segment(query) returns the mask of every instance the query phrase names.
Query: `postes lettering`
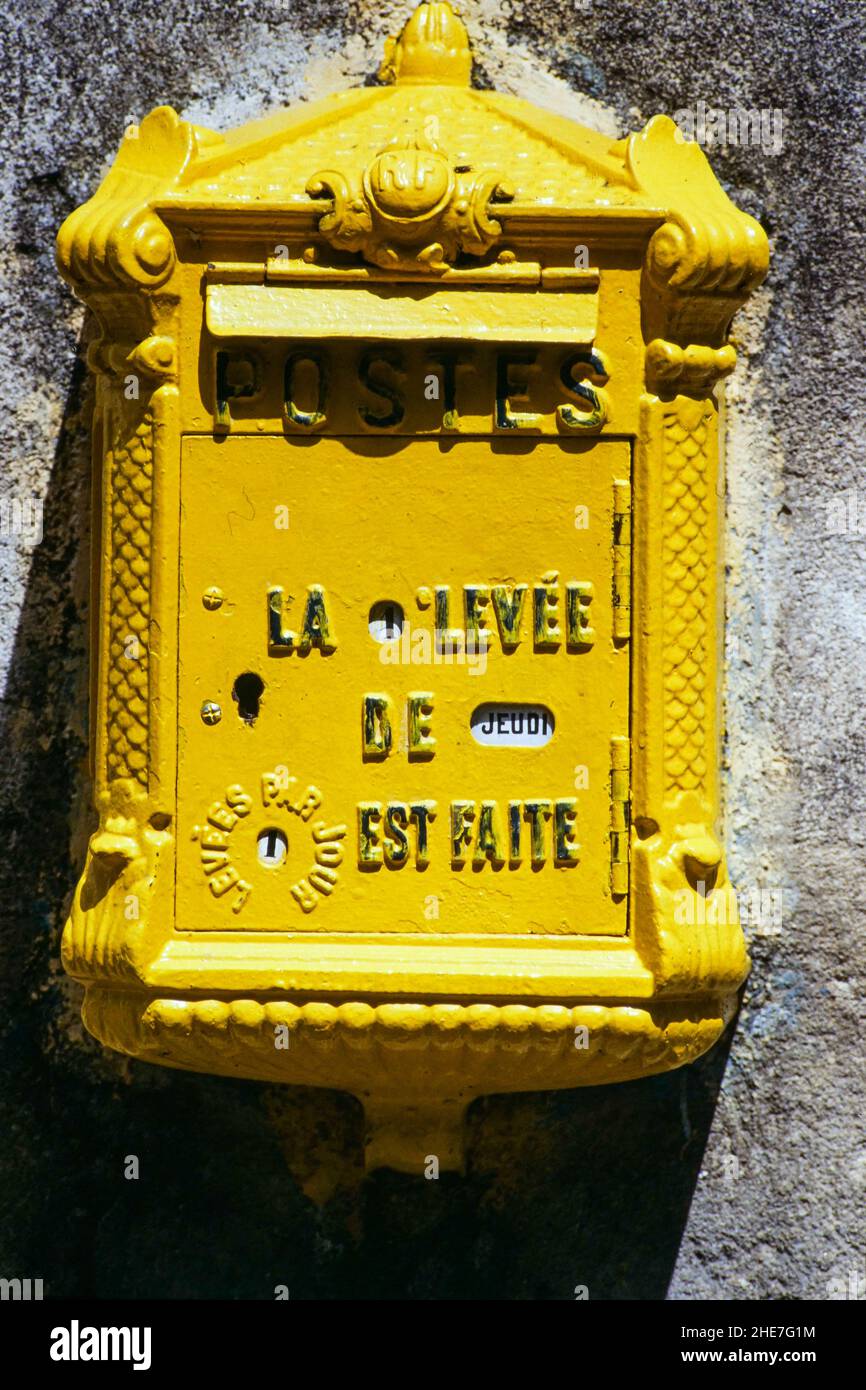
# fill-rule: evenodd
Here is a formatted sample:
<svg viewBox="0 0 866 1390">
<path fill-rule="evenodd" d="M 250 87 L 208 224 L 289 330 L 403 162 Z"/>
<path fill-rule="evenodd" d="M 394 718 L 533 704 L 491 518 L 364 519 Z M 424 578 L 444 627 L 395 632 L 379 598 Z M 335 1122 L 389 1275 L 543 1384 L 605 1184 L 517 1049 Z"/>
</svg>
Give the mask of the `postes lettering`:
<svg viewBox="0 0 866 1390">
<path fill-rule="evenodd" d="M 373 346 L 357 351 L 348 374 L 325 346 L 315 344 L 296 347 L 281 360 L 279 383 L 284 428 L 290 433 L 311 434 L 337 426 L 346 427 L 346 401 L 362 430 L 389 432 L 405 428 L 459 433 L 463 415 L 478 414 L 480 392 L 494 433 L 538 432 L 546 419 L 539 396 L 553 391 L 552 416 L 555 429 L 566 434 L 597 434 L 609 420 L 610 402 L 606 388 L 611 376 L 606 354 L 593 347 L 571 349 L 555 363 L 549 381 L 536 348 L 513 348 L 487 354 L 481 363 L 463 351 L 437 347 L 420 366 L 396 346 Z M 219 434 L 230 431 L 233 411 L 248 415 L 243 403 L 260 400 L 265 389 L 266 366 L 259 354 L 221 349 L 215 353 L 213 379 L 215 428 Z M 424 405 L 423 422 L 417 407 Z"/>
</svg>

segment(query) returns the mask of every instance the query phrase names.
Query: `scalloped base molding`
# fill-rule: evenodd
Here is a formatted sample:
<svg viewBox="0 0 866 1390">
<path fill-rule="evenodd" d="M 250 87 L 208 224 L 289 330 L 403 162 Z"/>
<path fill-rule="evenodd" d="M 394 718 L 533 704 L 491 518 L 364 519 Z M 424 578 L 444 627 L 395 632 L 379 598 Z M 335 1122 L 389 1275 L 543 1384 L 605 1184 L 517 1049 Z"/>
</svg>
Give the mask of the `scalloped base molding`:
<svg viewBox="0 0 866 1390">
<path fill-rule="evenodd" d="M 668 1070 L 693 1061 L 716 1042 L 734 1011 L 736 998 L 701 997 L 637 1007 L 578 1004 L 574 1007 L 443 1003 L 347 1003 L 260 1001 L 250 998 L 189 1000 L 90 986 L 82 1012 L 87 1029 L 104 1044 L 142 1060 L 183 1069 L 266 1081 L 346 1089 L 366 1106 L 366 1168 L 389 1167 L 418 1175 L 434 1155 L 441 1170 L 465 1168 L 464 1120 L 467 1105 L 480 1094 L 568 1088 L 630 1080 Z"/>
</svg>

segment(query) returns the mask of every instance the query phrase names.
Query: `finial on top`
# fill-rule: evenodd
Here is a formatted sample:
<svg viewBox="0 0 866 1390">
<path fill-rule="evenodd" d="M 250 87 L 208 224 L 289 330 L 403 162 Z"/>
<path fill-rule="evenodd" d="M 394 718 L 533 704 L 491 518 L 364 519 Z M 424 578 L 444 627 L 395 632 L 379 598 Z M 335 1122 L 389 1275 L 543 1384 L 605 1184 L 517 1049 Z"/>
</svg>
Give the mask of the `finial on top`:
<svg viewBox="0 0 866 1390">
<path fill-rule="evenodd" d="M 386 39 L 385 53 L 379 76 L 386 82 L 469 86 L 472 58 L 467 29 L 446 0 L 422 0 L 398 36 Z"/>
</svg>

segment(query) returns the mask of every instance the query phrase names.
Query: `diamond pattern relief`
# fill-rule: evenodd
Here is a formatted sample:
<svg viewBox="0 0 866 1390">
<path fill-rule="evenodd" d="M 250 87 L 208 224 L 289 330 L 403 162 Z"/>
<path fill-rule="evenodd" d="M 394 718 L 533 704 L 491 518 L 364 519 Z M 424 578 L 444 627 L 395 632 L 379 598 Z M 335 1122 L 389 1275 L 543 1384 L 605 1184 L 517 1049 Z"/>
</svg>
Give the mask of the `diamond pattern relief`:
<svg viewBox="0 0 866 1390">
<path fill-rule="evenodd" d="M 663 483 L 664 506 L 663 575 L 665 720 L 664 739 L 665 788 L 672 792 L 701 789 L 707 775 L 707 740 L 706 735 L 710 583 L 710 557 L 708 548 L 709 416 L 703 416 L 694 428 L 684 425 L 677 414 L 665 416 Z"/>
<path fill-rule="evenodd" d="M 150 568 L 153 474 L 153 418 L 148 411 L 130 438 L 113 450 L 111 473 L 111 568 L 106 727 L 107 737 L 107 772 L 109 780 L 127 778 L 147 786 L 149 669 L 148 636 L 150 617 Z"/>
</svg>

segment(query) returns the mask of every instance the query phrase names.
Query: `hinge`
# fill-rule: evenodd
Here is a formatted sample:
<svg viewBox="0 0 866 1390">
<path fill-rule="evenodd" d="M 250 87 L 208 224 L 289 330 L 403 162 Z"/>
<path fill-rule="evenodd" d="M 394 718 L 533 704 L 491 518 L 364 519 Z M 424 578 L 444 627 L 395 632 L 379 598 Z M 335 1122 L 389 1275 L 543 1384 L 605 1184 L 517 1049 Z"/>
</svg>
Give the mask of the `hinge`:
<svg viewBox="0 0 866 1390">
<path fill-rule="evenodd" d="M 627 641 L 630 637 L 631 555 L 631 486 L 629 481 L 616 480 L 614 484 L 612 590 L 613 616 L 613 637 L 615 641 Z"/>
<path fill-rule="evenodd" d="M 623 896 L 628 893 L 629 881 L 630 795 L 630 743 L 627 737 L 612 737 L 610 744 L 610 842 L 611 864 L 611 891 L 614 896 Z"/>
</svg>

